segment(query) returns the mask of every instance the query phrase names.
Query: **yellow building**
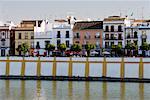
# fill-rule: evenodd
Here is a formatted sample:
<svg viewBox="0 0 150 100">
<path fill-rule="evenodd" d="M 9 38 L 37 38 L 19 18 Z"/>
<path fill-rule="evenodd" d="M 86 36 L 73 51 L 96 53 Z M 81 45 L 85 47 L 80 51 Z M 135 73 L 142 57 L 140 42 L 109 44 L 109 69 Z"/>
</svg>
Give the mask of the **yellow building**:
<svg viewBox="0 0 150 100">
<path fill-rule="evenodd" d="M 29 52 L 31 48 L 32 49 L 34 45 L 34 30 L 35 22 L 33 21 L 29 21 L 31 20 L 27 21 L 29 20 L 25 21 L 22 21 L 20 25 L 17 27 L 16 26 L 15 33 L 15 55 L 22 55 L 23 53 L 22 52 L 18 52 L 17 50 L 18 46 L 24 43 L 26 43 L 29 47 Z"/>
</svg>

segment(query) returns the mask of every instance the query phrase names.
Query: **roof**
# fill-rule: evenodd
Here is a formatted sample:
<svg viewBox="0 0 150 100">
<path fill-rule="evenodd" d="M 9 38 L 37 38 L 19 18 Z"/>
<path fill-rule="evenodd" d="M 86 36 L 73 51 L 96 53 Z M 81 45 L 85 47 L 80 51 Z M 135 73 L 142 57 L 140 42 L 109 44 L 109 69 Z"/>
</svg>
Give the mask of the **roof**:
<svg viewBox="0 0 150 100">
<path fill-rule="evenodd" d="M 82 21 L 80 22 L 75 22 L 73 29 L 74 30 L 79 30 L 92 29 L 103 29 L 103 22 L 101 21 Z"/>
<path fill-rule="evenodd" d="M 15 30 L 18 31 L 34 31 L 34 28 L 32 27 L 16 27 Z"/>
<path fill-rule="evenodd" d="M 104 18 L 104 21 L 124 21 L 126 19 L 119 16 L 109 16 L 108 18 Z"/>
</svg>

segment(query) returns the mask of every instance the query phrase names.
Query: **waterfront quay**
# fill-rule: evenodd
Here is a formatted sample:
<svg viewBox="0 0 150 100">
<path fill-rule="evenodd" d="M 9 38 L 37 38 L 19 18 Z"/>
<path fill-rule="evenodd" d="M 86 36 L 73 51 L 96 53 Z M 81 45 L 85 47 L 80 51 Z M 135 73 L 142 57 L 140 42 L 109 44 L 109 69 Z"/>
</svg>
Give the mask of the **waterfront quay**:
<svg viewBox="0 0 150 100">
<path fill-rule="evenodd" d="M 122 58 L 92 57 L 0 57 L 1 70 L 0 71 L 0 79 L 12 79 L 33 80 L 58 80 L 62 81 L 66 80 L 71 81 L 102 81 L 123 82 L 150 82 L 150 74 L 149 76 L 150 69 L 149 64 L 150 66 L 150 59 L 148 58 L 141 58 L 143 57 L 137 58 L 132 58 L 128 57 L 126 58 Z"/>
</svg>

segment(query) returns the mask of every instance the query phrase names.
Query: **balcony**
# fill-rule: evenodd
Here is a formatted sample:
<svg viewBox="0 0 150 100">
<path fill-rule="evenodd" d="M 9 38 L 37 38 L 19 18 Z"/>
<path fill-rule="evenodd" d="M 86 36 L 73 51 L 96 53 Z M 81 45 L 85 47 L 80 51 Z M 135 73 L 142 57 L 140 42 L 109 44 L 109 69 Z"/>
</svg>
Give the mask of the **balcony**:
<svg viewBox="0 0 150 100">
<path fill-rule="evenodd" d="M 116 37 L 112 37 L 108 38 L 105 38 L 105 40 L 123 40 L 123 38 L 122 37 L 114 38 Z"/>
<path fill-rule="evenodd" d="M 128 35 L 126 38 L 129 39 L 137 39 L 139 37 L 137 35 L 133 36 Z"/>
</svg>

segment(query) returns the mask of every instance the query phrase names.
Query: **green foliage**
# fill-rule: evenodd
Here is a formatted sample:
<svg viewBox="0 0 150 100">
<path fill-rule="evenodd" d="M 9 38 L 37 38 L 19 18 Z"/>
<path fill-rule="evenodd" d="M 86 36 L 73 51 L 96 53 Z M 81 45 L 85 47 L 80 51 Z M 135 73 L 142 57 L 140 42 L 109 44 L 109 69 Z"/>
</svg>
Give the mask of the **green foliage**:
<svg viewBox="0 0 150 100">
<path fill-rule="evenodd" d="M 86 43 L 85 48 L 87 52 L 88 57 L 90 54 L 90 52 L 91 50 L 96 48 L 95 45 L 91 44 L 87 44 Z"/>
<path fill-rule="evenodd" d="M 142 50 L 146 50 L 146 51 L 150 49 L 150 46 L 145 42 L 146 43 L 142 43 L 144 44 L 140 46 L 141 51 Z"/>
<path fill-rule="evenodd" d="M 55 50 L 55 45 L 51 44 L 47 44 L 45 49 L 49 51 L 51 51 Z"/>
<path fill-rule="evenodd" d="M 73 44 L 71 47 L 71 51 L 81 51 L 81 46 L 77 44 Z"/>
<path fill-rule="evenodd" d="M 62 44 L 60 44 L 57 46 L 58 50 L 63 51 L 65 51 L 67 47 L 66 46 L 63 42 Z"/>
<path fill-rule="evenodd" d="M 95 45 L 91 44 L 86 44 L 85 47 L 86 51 L 91 51 L 89 50 L 95 49 Z"/>
<path fill-rule="evenodd" d="M 20 51 L 22 51 L 24 55 L 28 52 L 29 46 L 25 43 L 24 43 L 20 45 L 19 44 L 17 49 L 18 53 Z"/>
</svg>

